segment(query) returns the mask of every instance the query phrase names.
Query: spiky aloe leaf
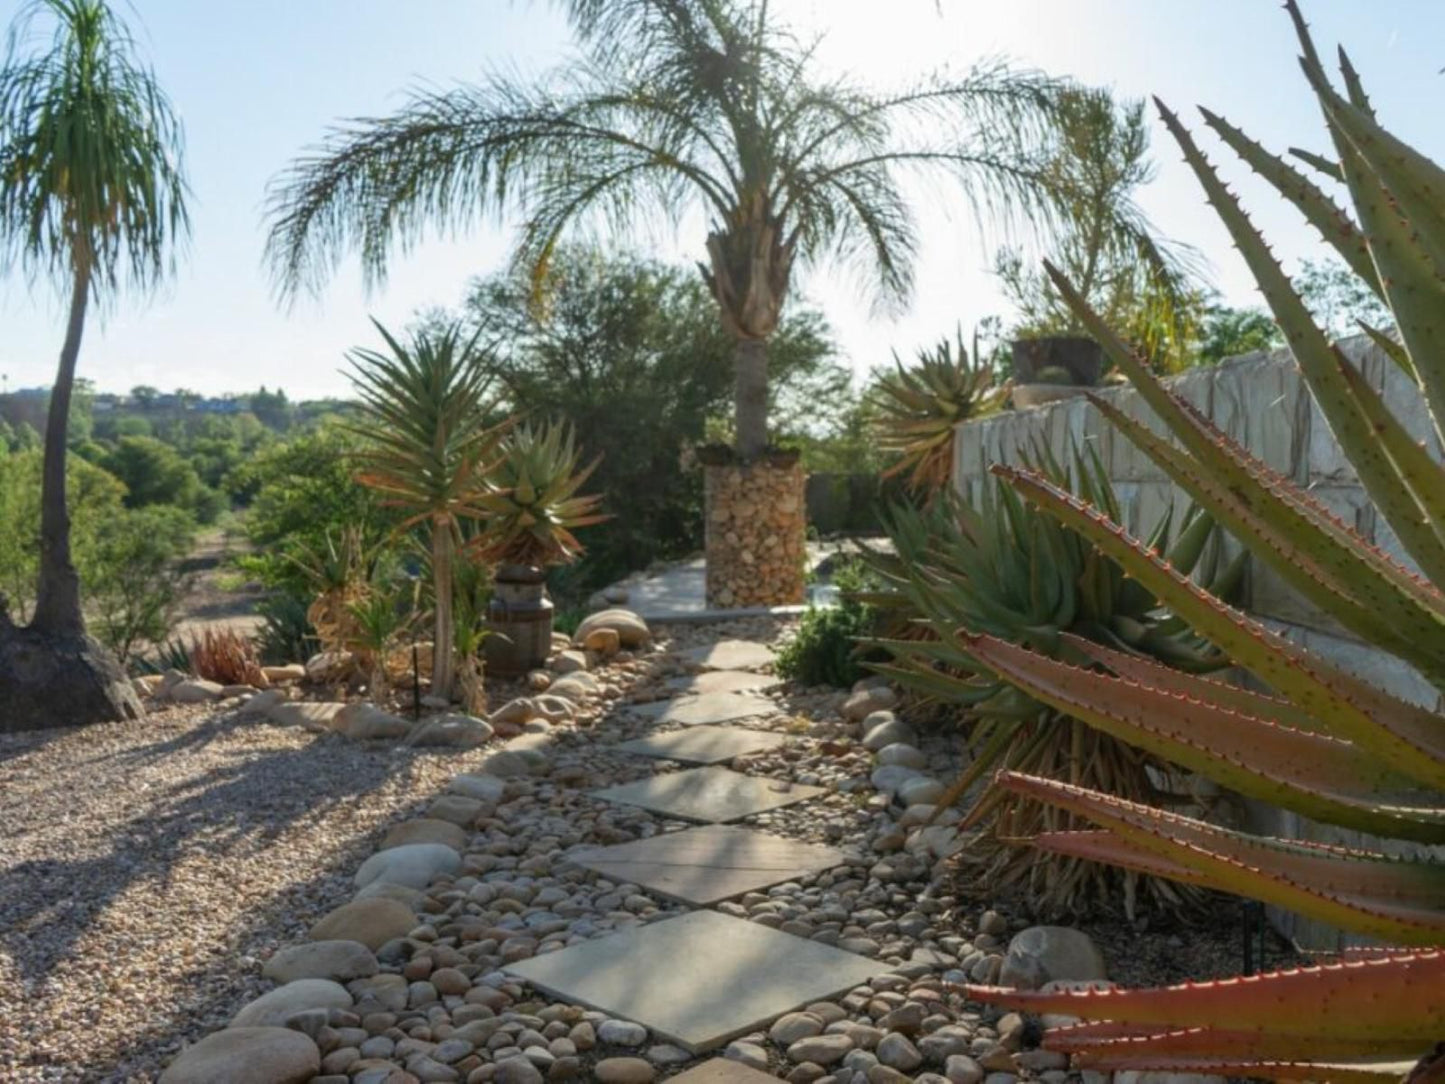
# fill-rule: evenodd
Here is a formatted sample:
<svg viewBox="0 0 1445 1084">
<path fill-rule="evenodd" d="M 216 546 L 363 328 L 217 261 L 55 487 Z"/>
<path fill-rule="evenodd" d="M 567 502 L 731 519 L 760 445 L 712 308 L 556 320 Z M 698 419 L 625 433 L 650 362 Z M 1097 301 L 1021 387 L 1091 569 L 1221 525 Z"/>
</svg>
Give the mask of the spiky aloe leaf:
<svg viewBox="0 0 1445 1084">
<path fill-rule="evenodd" d="M 1445 842 L 1445 810 L 1382 801 L 1382 795 L 1406 789 L 1400 779 L 1349 742 L 1323 734 L 1303 732 L 1149 686 L 1075 667 L 992 637 L 978 636 L 967 638 L 970 654 L 1036 699 L 1101 730 L 1249 796 L 1275 803 L 1314 818 L 1371 832 L 1428 842 Z"/>
<path fill-rule="evenodd" d="M 993 469 L 1033 501 L 1095 543 L 1145 585 L 1167 608 L 1188 620 L 1198 632 L 1277 691 L 1321 721 L 1333 735 L 1350 740 L 1402 774 L 1436 787 L 1445 787 L 1445 739 L 1435 715 L 1374 688 L 1307 653 L 1253 619 L 1224 604 L 1147 551 L 1121 527 L 1106 520 L 1074 497 L 1033 473 L 997 465 Z"/>
<path fill-rule="evenodd" d="M 1193 462 L 1144 427 L 1126 419 L 1103 400 L 1091 397 L 1096 406 L 1128 431 L 1159 464 L 1234 531 L 1272 529 L 1260 538 L 1277 571 L 1295 588 L 1362 635 L 1379 637 L 1445 688 L 1445 651 L 1428 649 L 1445 635 L 1445 597 L 1353 532 L 1314 499 L 1255 459 L 1159 382 L 1058 271 L 1046 263 L 1045 268 L 1066 302 L 1194 458 Z M 1200 479 L 1208 479 L 1209 492 L 1231 494 L 1228 504 L 1210 505 Z M 1307 547 L 1314 555 L 1310 574 L 1297 563 L 1294 555 Z M 1327 582 L 1320 582 L 1319 570 L 1332 572 Z"/>
<path fill-rule="evenodd" d="M 1276 1035 L 1339 1040 L 1371 1040 L 1384 1036 L 1420 1043 L 1421 1054 L 1445 1032 L 1445 950 L 1406 952 L 1377 960 L 1336 963 L 1221 980 L 1153 988 L 1028 991 L 969 985 L 963 991 L 971 999 L 1025 1012 L 1066 1014 L 1089 1020 L 1110 1020 L 1169 1028 L 1209 1027 L 1230 1030 L 1267 1029 Z"/>
<path fill-rule="evenodd" d="M 1296 206 L 1327 243 L 1333 246 L 1353 271 L 1383 299 L 1383 290 L 1379 285 L 1365 239 L 1348 213 L 1307 177 L 1279 156 L 1273 154 L 1222 117 L 1201 107 L 1200 111 L 1205 121 L 1235 153 Z"/>
<path fill-rule="evenodd" d="M 1380 447 L 1340 368 L 1350 364 L 1321 330 L 1260 235 L 1174 113 L 1160 102 L 1158 112 L 1170 131 L 1248 265 L 1337 440 L 1347 452 L 1364 487 L 1421 568 L 1438 581 L 1445 582 L 1445 545 L 1421 512 L 1418 503 L 1391 460 Z M 1437 653 L 1445 646 L 1445 629 L 1438 627 L 1423 632 Z"/>
<path fill-rule="evenodd" d="M 1338 162 L 1317 153 L 1297 147 L 1289 147 L 1289 154 L 1310 165 L 1329 179 L 1338 182 L 1344 182 L 1344 175 Z"/>
<path fill-rule="evenodd" d="M 1155 1063 L 1210 1060 L 1239 1063 L 1265 1061 L 1309 1061 L 1398 1058 L 1419 1054 L 1420 1041 L 1383 1036 L 1364 1039 L 1314 1036 L 1307 1040 L 1250 1029 L 1187 1028 L 1167 1030 L 1110 1023 L 1088 1023 L 1048 1029 L 1042 1044 L 1048 1049 L 1078 1055 L 1074 1068 L 1100 1068 L 1122 1060 Z"/>
</svg>

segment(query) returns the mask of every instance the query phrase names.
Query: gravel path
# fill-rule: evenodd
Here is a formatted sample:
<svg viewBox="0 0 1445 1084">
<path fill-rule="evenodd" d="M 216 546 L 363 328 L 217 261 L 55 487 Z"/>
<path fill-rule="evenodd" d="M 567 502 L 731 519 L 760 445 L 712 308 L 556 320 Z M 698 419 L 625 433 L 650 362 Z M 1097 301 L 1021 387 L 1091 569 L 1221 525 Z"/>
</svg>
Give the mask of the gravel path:
<svg viewBox="0 0 1445 1084">
<path fill-rule="evenodd" d="M 6 1081 L 145 1080 L 188 1038 L 223 1026 L 237 1007 L 264 988 L 256 958 L 302 936 L 309 921 L 352 896 L 351 874 L 374 845 L 375 829 L 424 803 L 481 755 L 371 749 L 336 738 L 229 720 L 204 709 L 173 708 L 143 722 L 0 736 L 0 1078 Z"/>
</svg>

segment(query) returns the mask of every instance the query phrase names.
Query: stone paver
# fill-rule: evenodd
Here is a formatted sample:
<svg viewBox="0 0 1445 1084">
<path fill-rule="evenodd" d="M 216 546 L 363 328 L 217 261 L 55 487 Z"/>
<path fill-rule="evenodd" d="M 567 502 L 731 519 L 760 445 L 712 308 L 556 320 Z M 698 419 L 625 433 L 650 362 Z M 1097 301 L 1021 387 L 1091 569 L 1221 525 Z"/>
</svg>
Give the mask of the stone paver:
<svg viewBox="0 0 1445 1084">
<path fill-rule="evenodd" d="M 670 1079 L 670 1084 L 775 1084 L 779 1078 L 727 1058 L 714 1058 Z"/>
<path fill-rule="evenodd" d="M 711 825 L 664 834 L 647 839 L 573 853 L 569 859 L 618 883 L 635 883 L 659 895 L 691 906 L 707 906 L 805 875 L 829 869 L 848 861 L 845 854 L 833 848 L 800 842 L 746 828 L 724 825 Z"/>
<path fill-rule="evenodd" d="M 809 1002 L 831 998 L 864 982 L 885 967 L 868 958 L 711 911 L 698 911 L 578 944 L 503 968 L 547 994 L 642 1024 L 662 1038 L 695 1053 L 711 1050 Z"/>
<path fill-rule="evenodd" d="M 666 816 L 707 823 L 723 823 L 805 800 L 826 793 L 826 789 L 763 777 L 748 776 L 726 768 L 713 766 L 667 773 L 590 792 L 595 797 L 614 802 L 635 805 Z"/>
<path fill-rule="evenodd" d="M 627 706 L 628 710 L 636 714 L 654 718 L 660 723 L 674 723 L 686 725 L 718 724 L 776 714 L 782 711 L 776 703 L 762 696 L 723 692 Z"/>
<path fill-rule="evenodd" d="M 671 679 L 664 686 L 676 695 L 700 695 L 714 693 L 755 691 L 777 687 L 782 684 L 782 679 L 774 676 L 759 674 L 747 671 L 723 670 L 709 670 L 702 673 Z"/>
<path fill-rule="evenodd" d="M 699 725 L 687 729 L 652 735 L 618 744 L 615 749 L 629 754 L 703 765 L 718 764 L 749 753 L 774 749 L 788 743 L 788 737 L 777 733 L 711 725 Z"/>
<path fill-rule="evenodd" d="M 776 654 L 768 645 L 752 641 L 731 639 L 725 640 L 680 652 L 678 657 L 687 663 L 705 670 L 721 670 L 744 671 L 772 665 L 776 660 Z"/>
</svg>

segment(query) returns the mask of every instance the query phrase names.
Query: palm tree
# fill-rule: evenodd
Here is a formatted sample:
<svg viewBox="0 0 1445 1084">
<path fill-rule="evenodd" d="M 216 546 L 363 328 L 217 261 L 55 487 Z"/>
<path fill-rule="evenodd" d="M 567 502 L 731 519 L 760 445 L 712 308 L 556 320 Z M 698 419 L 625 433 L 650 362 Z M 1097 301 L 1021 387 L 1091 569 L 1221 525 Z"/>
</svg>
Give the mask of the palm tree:
<svg viewBox="0 0 1445 1084">
<path fill-rule="evenodd" d="M 125 286 L 147 293 L 173 270 L 174 246 L 189 232 L 180 125 L 151 71 L 137 60 L 133 38 L 103 0 L 30 0 L 10 28 L 4 69 L 0 71 L 0 268 L 20 267 L 32 280 L 47 279 L 69 292 L 69 315 L 49 410 L 45 437 L 38 596 L 29 631 L 33 650 L 40 639 L 72 641 L 85 639 L 79 580 L 70 555 L 66 486 L 67 422 L 85 319 L 90 302 Z M 88 689 L 106 688 L 85 707 L 82 694 L 67 698 L 71 711 L 48 701 L 46 715 L 53 723 L 72 723 L 139 712 L 132 693 L 118 693 L 112 667 L 103 666 L 105 680 L 82 682 Z M 26 681 L 0 664 L 0 679 L 9 685 L 14 705 L 44 693 L 25 694 L 19 686 Z M 49 44 L 32 50 L 39 26 L 54 23 Z M 85 658 L 104 661 L 94 643 L 87 643 Z"/>
<path fill-rule="evenodd" d="M 380 492 L 384 503 L 410 513 L 396 528 L 401 532 L 424 526 L 429 540 L 434 599 L 433 694 L 450 696 L 454 670 L 453 563 L 462 521 L 483 516 L 478 504 L 504 426 L 488 427 L 485 421 L 493 406 L 486 400 L 489 381 L 482 353 L 477 349 L 478 333 L 464 340 L 458 327 L 418 331 L 408 345 L 399 341 L 374 320 L 390 354 L 361 348 L 351 351 L 351 378 L 359 396 L 361 417 L 348 427 L 367 441 L 358 458 L 358 480 Z"/>
<path fill-rule="evenodd" d="M 1045 165 L 1063 83 L 989 62 L 960 77 L 936 75 L 895 93 L 881 94 L 813 72 L 813 48 L 773 22 L 767 0 L 569 0 L 567 6 L 582 47 L 582 58 L 531 85 L 500 74 L 453 90 L 415 90 L 398 113 L 344 122 L 272 184 L 268 252 L 283 297 L 319 287 L 348 249 L 358 249 L 369 285 L 384 279 L 393 243 L 409 245 L 430 225 L 466 229 L 484 213 L 515 207 L 524 215 L 517 257 L 543 283 L 548 262 L 562 237 L 578 227 L 604 225 L 620 232 L 642 221 L 676 221 L 698 208 L 708 217 L 707 262 L 699 265 L 735 344 L 737 452 L 748 462 L 767 448 L 767 341 L 777 327 L 794 266 L 838 259 L 853 266 L 885 304 L 907 297 L 917 237 L 900 185 L 907 168 L 952 172 L 973 209 L 1009 223 L 1048 223 L 1058 197 Z"/>
</svg>

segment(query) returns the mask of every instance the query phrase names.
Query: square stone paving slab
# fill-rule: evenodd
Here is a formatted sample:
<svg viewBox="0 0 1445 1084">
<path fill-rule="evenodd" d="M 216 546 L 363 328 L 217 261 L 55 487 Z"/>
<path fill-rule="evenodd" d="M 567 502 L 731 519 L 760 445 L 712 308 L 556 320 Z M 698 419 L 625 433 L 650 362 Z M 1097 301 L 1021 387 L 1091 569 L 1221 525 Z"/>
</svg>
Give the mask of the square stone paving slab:
<svg viewBox="0 0 1445 1084">
<path fill-rule="evenodd" d="M 723 767 L 711 766 L 655 775 L 641 780 L 590 792 L 595 797 L 610 801 L 638 806 L 666 816 L 707 823 L 723 823 L 795 803 L 826 793 L 825 788 L 739 773 Z"/>
<path fill-rule="evenodd" d="M 670 1079 L 670 1084 L 775 1084 L 780 1078 L 757 1070 L 740 1062 L 725 1058 L 714 1058 Z"/>
<path fill-rule="evenodd" d="M 615 749 L 631 754 L 703 765 L 718 764 L 748 753 L 774 749 L 787 743 L 787 736 L 778 733 L 712 725 L 699 725 L 682 730 L 652 735 L 618 744 Z"/>
<path fill-rule="evenodd" d="M 776 660 L 776 654 L 768 645 L 752 641 L 732 639 L 716 642 L 680 652 L 677 656 L 687 663 L 705 670 L 723 670 L 744 671 L 772 665 Z"/>
<path fill-rule="evenodd" d="M 623 844 L 574 852 L 569 859 L 614 881 L 635 883 L 669 899 L 695 906 L 704 907 L 807 874 L 819 872 L 845 863 L 849 856 L 833 848 L 801 842 L 746 828 L 726 825 L 711 825 L 664 834 Z"/>
<path fill-rule="evenodd" d="M 717 724 L 782 713 L 779 705 L 763 696 L 724 692 L 702 695 L 631 705 L 627 709 L 634 713 L 654 718 L 660 723 L 675 723 L 687 725 L 700 725 Z"/>
<path fill-rule="evenodd" d="M 777 1017 L 810 1002 L 832 998 L 864 982 L 887 967 L 877 961 L 712 911 L 698 911 L 616 933 L 506 966 L 504 970 L 552 996 L 642 1024 L 662 1038 L 695 1053 L 714 1049 L 735 1037 L 760 1028 Z"/>
<path fill-rule="evenodd" d="M 665 687 L 677 695 L 756 691 L 775 687 L 783 684 L 782 679 L 772 676 L 745 671 L 729 670 L 711 670 L 696 674 L 672 679 L 665 683 Z"/>
</svg>

